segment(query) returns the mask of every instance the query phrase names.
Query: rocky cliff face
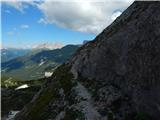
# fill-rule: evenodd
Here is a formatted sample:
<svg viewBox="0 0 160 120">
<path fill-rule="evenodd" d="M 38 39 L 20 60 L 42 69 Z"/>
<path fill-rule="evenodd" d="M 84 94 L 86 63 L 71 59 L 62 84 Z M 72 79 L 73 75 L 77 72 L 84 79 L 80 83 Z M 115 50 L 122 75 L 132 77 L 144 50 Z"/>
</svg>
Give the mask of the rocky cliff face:
<svg viewBox="0 0 160 120">
<path fill-rule="evenodd" d="M 69 120 L 149 120 L 151 119 L 158 120 L 160 116 L 160 64 L 160 12 L 160 2 L 134 2 L 129 8 L 108 27 L 92 41 L 87 43 L 80 48 L 75 55 L 72 60 L 58 68 L 55 72 L 52 77 L 48 79 L 39 92 L 27 106 L 16 116 L 15 120 L 62 120 L 60 119 Z"/>
</svg>

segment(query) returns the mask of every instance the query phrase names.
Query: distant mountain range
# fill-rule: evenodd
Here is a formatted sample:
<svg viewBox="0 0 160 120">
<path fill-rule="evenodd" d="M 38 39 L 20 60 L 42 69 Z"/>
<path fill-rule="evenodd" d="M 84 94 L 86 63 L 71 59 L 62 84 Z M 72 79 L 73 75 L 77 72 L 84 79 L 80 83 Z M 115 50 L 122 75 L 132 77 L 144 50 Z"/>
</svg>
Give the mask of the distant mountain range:
<svg viewBox="0 0 160 120">
<path fill-rule="evenodd" d="M 1 62 L 5 62 L 15 58 L 18 57 L 25 55 L 28 53 L 30 54 L 31 53 L 33 54 L 34 52 L 34 54 L 39 52 L 43 50 L 50 50 L 59 49 L 63 47 L 63 44 L 56 42 L 58 43 L 42 43 L 31 46 L 31 48 L 14 48 L 10 47 L 12 48 L 8 47 L 10 48 L 7 47 L 1 48 Z"/>
<path fill-rule="evenodd" d="M 32 46 L 34 50 L 35 49 L 50 49 L 51 50 L 61 48 L 63 47 L 63 44 L 56 42 L 58 43 L 44 43 L 38 44 L 34 46 Z"/>
<path fill-rule="evenodd" d="M 1 50 L 1 62 L 5 62 L 20 56 L 22 56 L 26 54 L 30 51 L 32 50 L 28 49 L 23 49 L 9 48 L 6 49 L 6 48 L 2 49 Z"/>
<path fill-rule="evenodd" d="M 4 76 L 15 77 L 20 79 L 27 80 L 36 79 L 44 77 L 45 72 L 51 72 L 59 65 L 67 61 L 74 53 L 79 47 L 79 45 L 67 45 L 60 49 L 49 50 L 33 51 L 20 51 L 14 56 L 15 58 L 10 60 L 1 63 L 2 71 L 1 70 L 2 76 Z M 2 59 L 4 59 L 4 56 L 2 54 Z M 15 56 L 18 55 L 21 57 L 17 57 Z M 20 56 L 20 55 L 24 55 L 22 56 Z M 2 60 L 4 61 L 6 60 Z M 28 54 L 25 54 L 26 53 Z"/>
</svg>

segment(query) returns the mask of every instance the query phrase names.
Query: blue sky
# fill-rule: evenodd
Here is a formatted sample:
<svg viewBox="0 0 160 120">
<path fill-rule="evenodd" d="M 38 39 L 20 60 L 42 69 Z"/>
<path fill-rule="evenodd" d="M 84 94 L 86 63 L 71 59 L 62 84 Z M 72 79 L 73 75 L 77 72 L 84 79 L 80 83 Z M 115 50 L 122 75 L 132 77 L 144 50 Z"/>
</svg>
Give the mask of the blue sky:
<svg viewBox="0 0 160 120">
<path fill-rule="evenodd" d="M 38 3 L 31 1 L 22 1 L 24 2 L 18 1 L 14 2 L 6 2 L 2 3 L 1 11 L 2 23 L 2 46 L 4 47 L 29 48 L 35 45 L 43 43 L 57 43 L 65 45 L 68 44 L 81 44 L 85 40 L 90 40 L 94 39 L 97 34 L 98 34 L 118 16 L 120 15 L 122 11 L 128 7 L 132 2 L 121 2 L 121 5 L 117 2 L 109 3 L 114 7 L 108 7 L 101 3 L 92 3 L 88 2 L 82 3 L 75 3 L 71 2 L 69 3 L 63 2 L 45 1 Z"/>
</svg>

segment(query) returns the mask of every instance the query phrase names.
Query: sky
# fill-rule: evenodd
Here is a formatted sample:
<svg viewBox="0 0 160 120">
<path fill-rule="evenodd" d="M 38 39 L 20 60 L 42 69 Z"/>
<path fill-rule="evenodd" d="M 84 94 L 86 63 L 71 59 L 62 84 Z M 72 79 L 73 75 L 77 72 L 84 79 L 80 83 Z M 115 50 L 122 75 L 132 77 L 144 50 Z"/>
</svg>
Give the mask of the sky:
<svg viewBox="0 0 160 120">
<path fill-rule="evenodd" d="M 3 48 L 7 47 L 18 48 L 32 48 L 39 45 L 46 43 L 55 46 L 63 46 L 69 44 L 82 44 L 84 40 L 93 40 L 99 33 L 116 19 L 128 6 L 132 4 L 133 0 L 35 0 L 37 1 L 25 0 L 21 1 L 15 0 L 2 0 L 1 5 L 1 17 L 2 35 L 1 39 Z"/>
</svg>

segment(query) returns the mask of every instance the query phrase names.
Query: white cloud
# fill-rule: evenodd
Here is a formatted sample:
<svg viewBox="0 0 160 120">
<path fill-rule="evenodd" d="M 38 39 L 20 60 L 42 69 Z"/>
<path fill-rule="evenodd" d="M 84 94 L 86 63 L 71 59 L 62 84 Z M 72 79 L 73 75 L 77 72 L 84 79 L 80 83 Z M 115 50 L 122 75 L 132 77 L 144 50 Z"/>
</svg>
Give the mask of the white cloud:
<svg viewBox="0 0 160 120">
<path fill-rule="evenodd" d="M 3 3 L 8 5 L 22 12 L 25 7 L 24 8 L 23 2 L 11 1 L 12 0 L 8 1 L 10 0 L 6 1 L 3 1 Z"/>
<path fill-rule="evenodd" d="M 32 5 L 36 7 L 42 12 L 44 17 L 39 19 L 37 23 L 50 24 L 55 24 L 60 27 L 70 29 L 75 31 L 79 31 L 84 32 L 96 34 L 100 33 L 103 29 L 115 20 L 117 16 L 121 15 L 120 11 L 122 11 L 126 9 L 133 1 L 134 0 L 66 0 L 46 0 L 38 2 L 38 0 L 36 1 L 26 0 L 22 1 L 18 1 L 14 0 L 15 1 L 9 1 L 9 0 L 4 2 L 4 3 L 13 7 L 20 11 L 25 11 L 23 10 L 29 6 L 27 5 Z M 114 12 L 115 10 L 119 10 L 118 12 Z"/>
<path fill-rule="evenodd" d="M 24 24 L 19 27 L 22 29 L 28 29 L 29 27 L 29 25 L 26 25 Z"/>
<path fill-rule="evenodd" d="M 47 24 L 47 22 L 44 18 L 40 18 L 38 21 L 38 23 L 39 23 L 42 24 L 40 23 Z"/>
<path fill-rule="evenodd" d="M 10 36 L 14 35 L 14 32 L 11 31 L 6 33 Z"/>
<path fill-rule="evenodd" d="M 123 13 L 120 11 L 116 11 L 112 14 L 111 19 L 114 20 Z"/>
<path fill-rule="evenodd" d="M 44 15 L 44 18 L 39 20 L 39 23 L 44 23 L 55 24 L 61 27 L 70 29 L 72 30 L 84 32 L 97 34 L 99 33 L 107 26 L 119 15 L 120 15 L 120 11 L 115 13 L 113 12 L 118 9 L 122 11 L 128 7 L 132 2 L 132 0 L 131 1 L 121 0 L 114 0 L 110 1 L 108 0 L 104 0 L 101 2 L 96 1 L 92 2 L 88 0 L 86 1 L 75 0 L 71 2 L 58 2 L 46 0 L 42 3 L 37 5 Z"/>
<path fill-rule="evenodd" d="M 24 9 L 28 8 L 28 5 L 34 5 L 38 4 L 34 2 L 36 1 L 28 0 L 2 0 L 2 3 L 12 7 L 20 11 L 20 12 L 24 12 Z"/>
</svg>

